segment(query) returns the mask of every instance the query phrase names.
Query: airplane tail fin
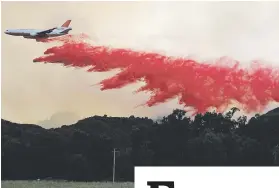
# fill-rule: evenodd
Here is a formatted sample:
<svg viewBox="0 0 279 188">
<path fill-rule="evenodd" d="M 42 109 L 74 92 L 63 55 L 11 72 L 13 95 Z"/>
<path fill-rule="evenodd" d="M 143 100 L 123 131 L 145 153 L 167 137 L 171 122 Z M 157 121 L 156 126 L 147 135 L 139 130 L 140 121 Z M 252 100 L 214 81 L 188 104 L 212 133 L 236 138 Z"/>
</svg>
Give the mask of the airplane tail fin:
<svg viewBox="0 0 279 188">
<path fill-rule="evenodd" d="M 71 20 L 67 20 L 61 27 L 69 27 L 69 26 L 71 22 Z"/>
</svg>

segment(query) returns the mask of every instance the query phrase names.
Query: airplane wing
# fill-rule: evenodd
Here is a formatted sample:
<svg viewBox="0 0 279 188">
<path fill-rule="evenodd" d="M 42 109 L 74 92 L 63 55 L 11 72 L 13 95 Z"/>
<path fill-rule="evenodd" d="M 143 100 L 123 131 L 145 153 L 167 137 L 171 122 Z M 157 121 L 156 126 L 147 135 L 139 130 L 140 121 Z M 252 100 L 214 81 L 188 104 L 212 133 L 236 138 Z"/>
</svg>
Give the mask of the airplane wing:
<svg viewBox="0 0 279 188">
<path fill-rule="evenodd" d="M 41 31 L 36 33 L 38 35 L 44 35 L 51 32 L 55 29 L 56 29 L 56 27 L 51 29 Z"/>
</svg>

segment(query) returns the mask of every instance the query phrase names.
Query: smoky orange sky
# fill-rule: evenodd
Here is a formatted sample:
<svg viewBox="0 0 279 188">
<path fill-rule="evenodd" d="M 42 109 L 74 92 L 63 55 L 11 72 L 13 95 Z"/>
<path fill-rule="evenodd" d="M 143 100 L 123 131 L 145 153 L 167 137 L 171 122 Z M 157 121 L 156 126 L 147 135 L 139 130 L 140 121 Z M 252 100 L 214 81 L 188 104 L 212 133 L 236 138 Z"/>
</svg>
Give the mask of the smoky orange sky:
<svg viewBox="0 0 279 188">
<path fill-rule="evenodd" d="M 3 34 L 6 29 L 45 29 L 60 26 L 68 19 L 72 19 L 70 34 L 87 33 L 95 43 L 115 47 L 129 48 L 160 52 L 168 55 L 189 56 L 200 59 L 218 58 L 222 56 L 229 56 L 241 61 L 244 66 L 248 65 L 249 61 L 257 59 L 264 60 L 271 65 L 279 66 L 278 44 L 279 38 L 279 3 L 275 2 L 148 2 L 122 2 L 2 2 L 1 18 L 2 46 L 2 118 L 19 123 L 36 123 L 50 119 L 56 114 L 65 114 L 60 117 L 59 123 L 64 124 L 73 122 L 78 119 L 94 115 L 125 116 L 132 115 L 154 117 L 161 116 L 171 112 L 175 108 L 180 107 L 177 103 L 177 99 L 168 102 L 154 107 L 135 107 L 148 99 L 148 94 L 140 93 L 135 95 L 131 93 L 141 84 L 135 84 L 119 90 L 100 91 L 98 86 L 90 86 L 115 73 L 87 73 L 82 69 L 66 68 L 59 65 L 32 63 L 33 59 L 43 54 L 44 50 L 54 44 L 37 43 L 33 40 Z M 271 103 L 267 110 L 277 107 L 277 103 Z M 60 126 L 51 123 L 43 126 Z"/>
</svg>

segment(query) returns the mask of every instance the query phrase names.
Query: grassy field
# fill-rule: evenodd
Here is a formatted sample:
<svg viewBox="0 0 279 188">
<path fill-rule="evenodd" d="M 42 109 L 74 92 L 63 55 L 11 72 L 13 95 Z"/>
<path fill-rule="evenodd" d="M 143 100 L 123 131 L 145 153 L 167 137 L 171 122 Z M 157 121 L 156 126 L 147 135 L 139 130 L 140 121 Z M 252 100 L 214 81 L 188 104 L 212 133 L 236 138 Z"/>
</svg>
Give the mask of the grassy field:
<svg viewBox="0 0 279 188">
<path fill-rule="evenodd" d="M 112 184 L 111 182 L 75 182 L 57 181 L 2 181 L 1 183 L 1 187 L 4 188 L 133 188 L 134 186 L 135 185 L 131 182 L 116 183 Z"/>
</svg>

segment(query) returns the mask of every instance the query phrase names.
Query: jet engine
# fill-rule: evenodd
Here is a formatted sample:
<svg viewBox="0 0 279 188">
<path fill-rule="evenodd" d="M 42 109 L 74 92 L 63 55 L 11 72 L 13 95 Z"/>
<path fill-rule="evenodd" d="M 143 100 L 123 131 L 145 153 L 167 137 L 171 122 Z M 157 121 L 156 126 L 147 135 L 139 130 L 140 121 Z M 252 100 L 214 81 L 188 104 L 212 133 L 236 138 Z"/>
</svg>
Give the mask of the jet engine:
<svg viewBox="0 0 279 188">
<path fill-rule="evenodd" d="M 30 33 L 30 36 L 36 36 L 38 34 L 34 32 L 35 33 Z"/>
</svg>

